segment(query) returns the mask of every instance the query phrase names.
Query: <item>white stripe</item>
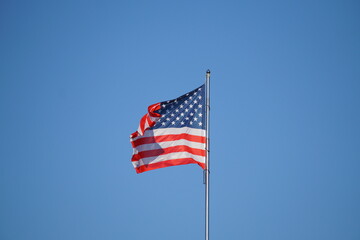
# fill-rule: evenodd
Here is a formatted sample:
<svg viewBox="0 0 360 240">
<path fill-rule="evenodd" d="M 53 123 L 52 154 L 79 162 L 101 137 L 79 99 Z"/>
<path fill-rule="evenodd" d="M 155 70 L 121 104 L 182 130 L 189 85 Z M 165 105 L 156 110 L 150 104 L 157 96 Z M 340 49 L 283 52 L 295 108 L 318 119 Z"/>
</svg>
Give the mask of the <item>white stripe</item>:
<svg viewBox="0 0 360 240">
<path fill-rule="evenodd" d="M 149 115 L 150 119 L 152 122 L 156 122 L 159 118 L 160 117 L 153 117 Z"/>
<path fill-rule="evenodd" d="M 140 124 L 137 131 L 139 134 L 143 134 L 141 129 L 141 125 Z M 131 135 L 130 138 L 131 140 Z"/>
<path fill-rule="evenodd" d="M 185 158 L 191 158 L 200 163 L 205 163 L 205 157 L 196 155 L 186 152 L 179 152 L 175 153 L 171 153 L 163 155 L 152 157 L 145 158 L 141 159 L 138 161 L 134 161 L 132 162 L 134 167 L 136 168 L 141 166 L 143 165 L 152 164 L 160 162 L 169 160 L 173 160 Z"/>
<path fill-rule="evenodd" d="M 150 130 L 146 130 L 144 134 L 135 138 L 131 139 L 131 141 L 134 141 L 140 137 L 147 137 L 164 135 L 175 134 L 182 134 L 184 133 L 192 135 L 196 135 L 204 137 L 206 136 L 206 132 L 204 129 L 200 129 L 185 127 L 181 128 L 162 128 Z"/>
<path fill-rule="evenodd" d="M 136 147 L 137 152 L 145 151 L 149 150 L 160 149 L 181 145 L 184 145 L 189 146 L 189 147 L 198 149 L 205 150 L 205 143 L 201 143 L 189 141 L 184 139 L 180 139 L 180 140 L 169 141 L 165 142 L 161 142 L 148 144 L 144 144 Z"/>
<path fill-rule="evenodd" d="M 146 118 L 145 117 L 144 131 L 146 131 L 146 130 L 149 126 L 148 118 L 148 114 Z"/>
</svg>

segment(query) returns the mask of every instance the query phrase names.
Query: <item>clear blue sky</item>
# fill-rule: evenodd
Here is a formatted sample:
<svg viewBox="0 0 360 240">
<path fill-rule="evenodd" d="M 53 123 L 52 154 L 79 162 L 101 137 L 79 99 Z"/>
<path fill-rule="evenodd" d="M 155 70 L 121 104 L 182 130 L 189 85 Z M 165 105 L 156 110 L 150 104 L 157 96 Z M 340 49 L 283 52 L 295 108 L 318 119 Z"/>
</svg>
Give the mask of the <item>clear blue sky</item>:
<svg viewBox="0 0 360 240">
<path fill-rule="evenodd" d="M 347 0 L 263 1 L 173 1 L 4 1 L 0 2 L 0 240 L 89 240 L 148 239 L 181 240 L 204 239 L 204 188 L 201 168 L 196 165 L 179 166 L 136 174 L 130 162 L 132 151 L 128 135 L 137 129 L 139 120 L 150 104 L 177 97 L 203 84 L 207 68 L 212 70 L 211 147 L 211 239 L 282 240 L 360 240 L 360 2 Z"/>
</svg>

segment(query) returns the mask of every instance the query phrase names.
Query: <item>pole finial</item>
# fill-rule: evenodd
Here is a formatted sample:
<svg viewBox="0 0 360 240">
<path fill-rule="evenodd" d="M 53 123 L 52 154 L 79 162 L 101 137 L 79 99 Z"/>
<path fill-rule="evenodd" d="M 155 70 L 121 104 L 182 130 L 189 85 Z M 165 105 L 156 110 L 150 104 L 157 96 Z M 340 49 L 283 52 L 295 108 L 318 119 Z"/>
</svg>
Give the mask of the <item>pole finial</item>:
<svg viewBox="0 0 360 240">
<path fill-rule="evenodd" d="M 206 78 L 209 79 L 210 77 L 210 72 L 209 68 L 206 72 Z"/>
</svg>

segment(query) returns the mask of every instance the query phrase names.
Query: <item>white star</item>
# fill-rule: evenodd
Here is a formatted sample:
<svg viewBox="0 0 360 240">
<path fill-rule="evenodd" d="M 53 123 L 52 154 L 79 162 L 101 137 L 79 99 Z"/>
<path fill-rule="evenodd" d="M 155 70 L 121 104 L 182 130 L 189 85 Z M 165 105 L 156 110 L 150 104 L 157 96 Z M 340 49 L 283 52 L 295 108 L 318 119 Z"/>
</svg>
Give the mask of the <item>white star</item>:
<svg viewBox="0 0 360 240">
<path fill-rule="evenodd" d="M 202 126 L 202 122 L 197 123 L 200 125 L 198 126 Z"/>
<path fill-rule="evenodd" d="M 202 96 L 201 95 L 197 98 L 202 99 Z"/>
<path fill-rule="evenodd" d="M 195 113 L 190 113 L 190 116 L 193 116 L 194 114 Z"/>
<path fill-rule="evenodd" d="M 191 108 L 193 108 L 193 105 L 191 104 L 188 106 Z"/>
<path fill-rule="evenodd" d="M 202 108 L 202 105 L 200 104 L 197 106 L 200 108 Z"/>
<path fill-rule="evenodd" d="M 175 112 L 179 112 L 178 108 L 177 110 L 176 108 Z"/>
<path fill-rule="evenodd" d="M 186 117 L 185 120 L 189 120 L 189 117 Z"/>
<path fill-rule="evenodd" d="M 165 126 L 165 122 L 162 122 L 162 125 Z"/>
<path fill-rule="evenodd" d="M 182 116 L 184 116 L 184 113 L 179 114 Z"/>
<path fill-rule="evenodd" d="M 167 106 L 164 104 L 162 104 L 162 107 L 165 108 Z"/>
<path fill-rule="evenodd" d="M 172 125 L 175 125 L 175 121 L 174 122 L 173 120 Z"/>
<path fill-rule="evenodd" d="M 177 117 L 176 116 L 176 120 L 179 120 L 181 118 Z"/>
<path fill-rule="evenodd" d="M 185 111 L 186 112 L 190 111 L 186 108 Z"/>
<path fill-rule="evenodd" d="M 195 112 L 199 111 L 197 110 L 199 109 L 194 109 Z"/>
<path fill-rule="evenodd" d="M 192 96 L 190 96 L 189 98 L 191 101 L 192 97 Z"/>
<path fill-rule="evenodd" d="M 181 124 L 182 125 L 186 124 L 182 121 Z"/>
<path fill-rule="evenodd" d="M 197 95 L 197 91 L 196 93 L 195 91 L 193 95 Z"/>
<path fill-rule="evenodd" d="M 183 105 L 181 103 L 180 108 L 183 108 Z"/>
<path fill-rule="evenodd" d="M 167 121 L 171 120 L 169 119 L 171 118 L 166 118 Z"/>
<path fill-rule="evenodd" d="M 186 104 L 189 102 L 186 100 L 183 102 Z"/>
<path fill-rule="evenodd" d="M 194 124 L 192 123 L 194 122 L 190 121 L 190 125 Z"/>
<path fill-rule="evenodd" d="M 198 117 L 202 117 L 203 114 L 201 113 L 197 114 L 200 116 Z"/>
<path fill-rule="evenodd" d="M 198 101 L 196 100 L 194 100 L 195 105 Z"/>
<path fill-rule="evenodd" d="M 199 119 L 195 117 L 194 120 L 195 121 L 197 121 Z"/>
<path fill-rule="evenodd" d="M 172 117 L 175 115 L 172 113 L 171 116 Z"/>
<path fill-rule="evenodd" d="M 197 89 L 200 91 L 203 89 L 201 88 Z"/>
</svg>

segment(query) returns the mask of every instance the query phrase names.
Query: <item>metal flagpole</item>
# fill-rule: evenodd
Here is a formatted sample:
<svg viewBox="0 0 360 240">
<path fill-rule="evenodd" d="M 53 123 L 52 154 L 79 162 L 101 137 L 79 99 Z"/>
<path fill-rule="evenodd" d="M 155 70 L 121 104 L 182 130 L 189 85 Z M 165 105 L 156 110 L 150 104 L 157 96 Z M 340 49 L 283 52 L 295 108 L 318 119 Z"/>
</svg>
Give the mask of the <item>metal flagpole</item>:
<svg viewBox="0 0 360 240">
<path fill-rule="evenodd" d="M 209 167 L 210 159 L 210 148 L 209 146 L 210 142 L 209 137 L 210 109 L 210 70 L 207 70 L 206 75 L 206 82 L 205 87 L 206 85 L 206 157 L 205 164 L 206 166 L 204 172 L 205 194 L 205 240 L 209 240 L 209 183 L 210 165 Z"/>
</svg>

